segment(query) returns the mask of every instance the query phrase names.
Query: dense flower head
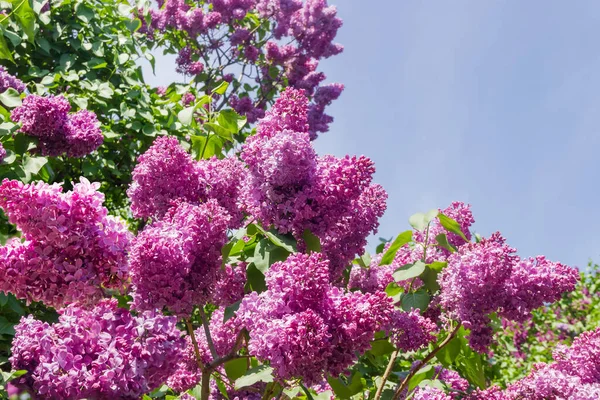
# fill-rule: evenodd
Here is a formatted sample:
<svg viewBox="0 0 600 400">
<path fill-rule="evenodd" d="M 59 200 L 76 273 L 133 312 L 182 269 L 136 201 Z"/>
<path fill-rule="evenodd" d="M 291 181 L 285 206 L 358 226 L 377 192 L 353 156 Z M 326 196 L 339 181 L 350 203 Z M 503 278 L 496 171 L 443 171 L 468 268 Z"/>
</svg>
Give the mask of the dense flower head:
<svg viewBox="0 0 600 400">
<path fill-rule="evenodd" d="M 276 263 L 266 272 L 267 291 L 260 294 L 254 292 L 243 299 L 237 314 L 241 322 L 250 332 L 249 352 L 262 360 L 268 360 L 280 379 L 302 377 L 308 386 L 323 380 L 323 374 L 336 375 L 345 371 L 356 358 L 356 354 L 367 350 L 376 331 L 389 328 L 394 310 L 390 299 L 384 294 L 363 294 L 358 292 L 348 293 L 329 284 L 328 261 L 320 254 L 314 253 L 310 255 L 298 254 L 290 255 L 286 261 Z"/>
<path fill-rule="evenodd" d="M 472 347 L 483 352 L 491 341 L 492 330 L 489 324 L 489 314 L 497 312 L 499 316 L 512 320 L 521 321 L 528 317 L 531 311 L 549 301 L 556 301 L 563 292 L 573 290 L 579 278 L 576 270 L 558 263 L 549 262 L 544 257 L 522 260 L 515 254 L 515 249 L 508 247 L 498 232 L 489 238 L 474 244 L 467 244 L 460 247 L 457 252 L 448 257 L 448 265 L 442 272 L 438 280 L 441 287 L 440 304 L 471 330 L 469 340 Z"/>
<path fill-rule="evenodd" d="M 419 310 L 413 310 L 410 312 L 402 312 L 398 311 L 394 313 L 391 325 L 391 342 L 398 348 L 404 351 L 414 351 L 436 340 L 436 335 L 438 331 L 437 325 L 430 320 L 420 315 Z"/>
<path fill-rule="evenodd" d="M 100 301 L 91 311 L 74 305 L 60 311 L 59 321 L 51 325 L 34 320 L 32 316 L 24 317 L 15 328 L 16 334 L 13 342 L 11 362 L 14 369 L 24 369 L 29 372 L 17 381 L 17 385 L 34 390 L 38 399 L 113 398 L 136 399 L 160 386 L 174 369 L 179 359 L 184 342 L 176 325 L 176 319 L 151 312 L 144 312 L 135 317 L 125 309 L 118 308 L 116 299 Z"/>
<path fill-rule="evenodd" d="M 104 195 L 98 191 L 99 183 L 91 183 L 82 177 L 79 183 L 75 184 L 72 191 L 62 194 L 62 187 L 57 184 L 51 185 L 41 182 L 30 184 L 5 179 L 0 186 L 0 206 L 14 225 L 23 233 L 23 241 L 15 238 L 0 249 L 0 291 L 9 292 L 28 301 L 42 301 L 48 305 L 58 307 L 76 301 L 86 304 L 93 303 L 104 296 L 102 288 L 122 289 L 128 274 L 126 257 L 131 235 L 123 223 L 107 214 L 107 210 L 103 207 Z"/>
<path fill-rule="evenodd" d="M 12 121 L 21 122 L 20 132 L 32 136 L 40 138 L 49 138 L 60 135 L 67 120 L 71 107 L 67 99 L 62 96 L 50 96 L 44 97 L 36 95 L 29 95 L 23 99 L 22 105 L 14 109 L 11 114 Z"/>
<path fill-rule="evenodd" d="M 320 238 L 323 251 L 330 260 L 330 274 L 333 279 L 338 279 L 343 269 L 356 255 L 363 253 L 368 235 L 377 230 L 379 219 L 385 210 L 387 195 L 381 186 L 371 183 L 374 167 L 372 161 L 365 157 L 350 157 L 338 158 L 331 156 L 318 157 L 311 146 L 305 117 L 307 102 L 301 91 L 288 89 L 277 101 L 274 107 L 259 124 L 256 135 L 250 137 L 244 145 L 241 156 L 248 166 L 249 172 L 241 200 L 247 212 L 267 226 L 272 225 L 281 233 L 291 233 L 300 241 L 306 229 Z"/>
<path fill-rule="evenodd" d="M 214 293 L 211 302 L 221 306 L 228 306 L 241 300 L 244 295 L 244 287 L 246 283 L 246 263 L 241 263 L 236 266 L 227 265 L 219 272 L 217 280 L 215 283 Z"/>
<path fill-rule="evenodd" d="M 138 162 L 132 173 L 132 183 L 127 192 L 130 199 L 132 212 L 135 217 L 142 218 L 152 217 L 160 219 L 175 201 L 179 200 L 187 202 L 196 203 L 212 199 L 217 200 L 230 216 L 230 228 L 236 228 L 240 226 L 243 218 L 243 214 L 238 205 L 241 188 L 240 182 L 244 180 L 246 172 L 242 163 L 234 157 L 230 157 L 220 160 L 215 157 L 208 160 L 195 161 L 181 146 L 175 137 L 162 137 L 157 139 L 149 149 L 139 157 Z"/>
<path fill-rule="evenodd" d="M 133 299 L 134 308 L 141 310 L 166 308 L 179 316 L 189 316 L 195 305 L 201 305 L 211 298 L 221 263 L 221 249 L 227 240 L 226 230 L 230 218 L 224 209 L 213 199 L 198 205 L 180 202 L 174 205 L 162 219 L 145 228 L 133 241 L 130 256 L 130 264 L 132 283 L 134 288 Z"/>
<path fill-rule="evenodd" d="M 3 92 L 10 88 L 14 89 L 20 93 L 24 92 L 26 88 L 25 84 L 19 79 L 12 75 L 8 73 L 4 67 L 0 65 L 0 92 Z"/>
<path fill-rule="evenodd" d="M 411 399 L 416 400 L 454 400 L 450 395 L 445 393 L 441 389 L 430 386 L 423 386 L 421 387 L 417 387 L 413 393 Z"/>
<path fill-rule="evenodd" d="M 72 114 L 68 113 L 71 107 L 67 99 L 62 96 L 49 96 L 45 97 L 34 95 L 28 95 L 23 101 L 22 105 L 14 109 L 11 114 L 11 118 L 16 122 L 22 123 L 19 132 L 38 138 L 38 151 L 43 155 L 53 156 L 66 155 L 70 157 L 82 157 L 96 150 L 103 143 L 103 136 L 95 113 L 87 110 L 81 110 Z"/>
</svg>

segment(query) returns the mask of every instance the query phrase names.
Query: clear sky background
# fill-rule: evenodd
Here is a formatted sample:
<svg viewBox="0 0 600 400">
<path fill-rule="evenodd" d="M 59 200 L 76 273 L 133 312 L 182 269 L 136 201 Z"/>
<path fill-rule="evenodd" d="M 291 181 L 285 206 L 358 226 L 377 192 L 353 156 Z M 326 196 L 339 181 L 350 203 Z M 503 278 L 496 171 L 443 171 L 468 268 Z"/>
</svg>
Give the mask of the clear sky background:
<svg viewBox="0 0 600 400">
<path fill-rule="evenodd" d="M 437 2 L 382 0 L 371 2 L 356 0 L 337 0 L 338 13 L 345 22 L 336 39 L 345 46 L 345 52 L 321 64 L 330 81 L 346 84 L 346 91 L 327 111 L 336 118 L 330 129 L 314 143 L 319 153 L 365 155 L 374 160 L 377 167 L 376 179 L 389 193 L 388 208 L 377 235 L 371 239 L 371 247 L 376 246 L 378 236 L 391 237 L 409 228 L 407 220 L 413 213 L 446 206 L 454 199 L 470 203 L 476 220 L 474 230 L 486 236 L 498 229 L 522 256 L 546 255 L 551 259 L 584 268 L 589 259 L 600 260 L 600 1 L 454 1 Z M 158 85 L 182 79 L 174 74 L 174 57 L 160 57 L 157 63 L 157 77 L 146 69 L 147 82 Z"/>
</svg>

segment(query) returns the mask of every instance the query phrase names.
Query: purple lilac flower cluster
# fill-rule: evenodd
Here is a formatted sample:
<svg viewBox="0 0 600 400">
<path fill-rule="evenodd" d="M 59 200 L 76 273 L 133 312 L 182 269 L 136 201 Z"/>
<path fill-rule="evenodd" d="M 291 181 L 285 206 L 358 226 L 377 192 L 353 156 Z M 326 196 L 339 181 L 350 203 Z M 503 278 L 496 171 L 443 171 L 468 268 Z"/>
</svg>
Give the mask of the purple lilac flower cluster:
<svg viewBox="0 0 600 400">
<path fill-rule="evenodd" d="M 0 163 L 2 163 L 5 158 L 7 154 L 7 152 L 5 148 L 3 146 L 1 142 L 0 145 Z"/>
<path fill-rule="evenodd" d="M 16 333 L 13 341 L 11 363 L 13 368 L 28 370 L 27 374 L 12 383 L 24 391 L 34 390 L 36 399 L 115 398 L 136 399 L 160 386 L 174 370 L 181 355 L 184 340 L 176 326 L 176 319 L 152 312 L 144 312 L 135 317 L 125 309 L 118 308 L 116 299 L 100 301 L 91 311 L 74 305 L 61 310 L 58 322 L 51 325 L 25 316 L 15 328 Z"/>
<path fill-rule="evenodd" d="M 241 162 L 232 157 L 221 160 L 214 158 L 207 160 L 195 161 L 179 144 L 175 137 L 162 137 L 157 139 L 149 149 L 139 157 L 138 162 L 132 173 L 132 183 L 127 192 L 131 202 L 131 207 L 133 215 L 138 218 L 146 218 L 151 217 L 160 219 L 177 199 L 192 203 L 202 202 L 211 199 L 217 200 L 230 216 L 230 228 L 238 228 L 244 216 L 237 203 L 241 188 L 241 182 L 244 178 L 245 170 Z"/>
<path fill-rule="evenodd" d="M 327 5 L 326 0 L 227 0 L 211 0 L 198 2 L 193 6 L 184 0 L 168 0 L 159 3 L 160 9 L 151 8 L 147 10 L 151 22 L 149 27 L 141 14 L 143 25 L 142 31 L 152 39 L 158 31 L 163 34 L 180 31 L 186 32 L 186 42 L 179 50 L 177 61 L 177 71 L 187 75 L 212 74 L 224 75 L 211 78 L 230 82 L 233 78 L 228 71 L 207 69 L 205 64 L 216 52 L 221 60 L 224 56 L 230 65 L 236 62 L 256 65 L 255 75 L 242 75 L 251 84 L 260 83 L 256 101 L 246 95 L 242 97 L 232 94 L 230 104 L 238 113 L 246 116 L 251 123 L 262 117 L 267 104 L 263 97 L 284 80 L 292 87 L 304 90 L 314 101 L 309 110 L 309 118 L 311 138 L 316 138 L 318 132 L 325 132 L 333 118 L 324 113 L 325 108 L 342 93 L 344 85 L 338 84 L 322 85 L 326 75 L 317 71 L 319 60 L 342 53 L 343 47 L 333 42 L 342 22 L 337 16 L 337 8 Z M 266 45 L 260 32 L 243 20 L 249 13 L 271 23 L 272 31 Z M 226 25 L 231 33 L 223 35 L 222 29 Z M 273 67 L 280 73 L 272 74 Z"/>
<path fill-rule="evenodd" d="M 542 255 L 535 258 L 522 259 L 517 256 L 514 249 L 506 245 L 499 233 L 495 233 L 488 239 L 483 239 L 478 243 L 462 245 L 455 254 L 448 256 L 448 265 L 442 272 L 438 280 L 441 287 L 440 303 L 448 311 L 471 331 L 469 343 L 475 349 L 483 353 L 491 341 L 493 332 L 490 323 L 489 314 L 497 312 L 499 317 L 521 322 L 529 317 L 531 311 L 547 302 L 553 302 L 559 299 L 562 293 L 573 290 L 579 279 L 579 275 L 576 269 L 546 260 Z"/>
<path fill-rule="evenodd" d="M 8 292 L 28 301 L 41 301 L 50 306 L 58 308 L 75 301 L 90 305 L 104 296 L 102 288 L 122 289 L 128 276 L 127 251 L 131 237 L 125 225 L 107 214 L 107 210 L 103 207 L 104 195 L 98 191 L 99 183 L 91 183 L 82 177 L 79 183 L 75 184 L 72 191 L 62 194 L 62 187 L 57 184 L 49 185 L 45 183 L 25 184 L 18 181 L 5 179 L 0 186 L 0 206 L 14 225 L 23 233 L 23 241 L 15 238 L 0 249 L 0 291 Z"/>
<path fill-rule="evenodd" d="M 426 262 L 430 263 L 434 261 L 445 261 L 450 252 L 442 247 L 431 245 L 436 243 L 435 237 L 443 233 L 447 236 L 448 242 L 457 248 L 467 243 L 457 234 L 445 230 L 437 217 L 431 222 L 427 236 L 424 231 L 413 230 L 413 243 L 402 246 L 398 251 L 392 263 L 388 265 L 379 265 L 383 256 L 391 244 L 386 245 L 383 252 L 373 256 L 370 267 L 366 269 L 355 264 L 351 271 L 348 288 L 359 289 L 364 292 L 383 291 L 390 283 L 394 282 L 393 273 L 399 268 L 407 264 L 411 264 L 421 259 L 425 256 Z M 454 202 L 445 209 L 440 209 L 439 212 L 457 221 L 466 237 L 471 238 L 470 228 L 474 221 L 469 205 L 461 202 Z M 412 288 L 417 288 L 423 283 L 419 280 L 412 282 Z M 411 282 L 396 282 L 402 286 Z M 427 247 L 425 242 L 427 237 Z"/>
<path fill-rule="evenodd" d="M 24 92 L 26 88 L 25 84 L 19 79 L 9 74 L 3 66 L 0 66 L 0 92 L 3 92 L 10 88 L 14 89 L 20 93 Z"/>
<path fill-rule="evenodd" d="M 38 138 L 38 150 L 42 155 L 55 156 L 65 154 L 69 157 L 82 157 L 96 150 L 103 142 L 103 136 L 96 115 L 88 110 L 81 110 L 72 114 L 68 113 L 71 107 L 67 99 L 61 96 L 51 96 L 45 97 L 34 95 L 29 95 L 23 101 L 22 105 L 14 109 L 11 114 L 11 118 L 16 122 L 22 123 L 19 132 Z"/>
<path fill-rule="evenodd" d="M 530 375 L 512 384 L 504 391 L 497 387 L 493 387 L 483 391 L 478 391 L 471 396 L 469 400 L 510 400 L 525 399 L 536 400 L 557 399 L 594 400 L 600 398 L 600 328 L 582 334 L 576 338 L 570 348 L 562 346 L 555 351 L 554 356 L 555 362 L 550 364 L 536 364 Z"/>
<path fill-rule="evenodd" d="M 226 231 L 230 218 L 227 212 L 214 199 L 198 205 L 181 202 L 175 204 L 162 219 L 146 227 L 133 241 L 129 258 L 133 290 L 133 304 L 135 309 L 142 310 L 161 309 L 165 308 L 180 316 L 189 316 L 193 310 L 194 305 L 201 305 L 211 298 L 221 263 L 221 249 L 227 240 Z"/>
<path fill-rule="evenodd" d="M 319 254 L 297 254 L 290 255 L 286 261 L 274 263 L 266 274 L 267 291 L 260 294 L 253 292 L 242 300 L 237 316 L 250 333 L 249 352 L 261 360 L 269 362 L 280 379 L 302 378 L 307 385 L 322 382 L 324 373 L 335 377 L 356 361 L 356 355 L 368 349 L 375 333 L 380 330 L 392 330 L 396 321 L 403 330 L 398 332 L 398 344 L 401 348 L 414 349 L 429 341 L 430 323 L 423 324 L 422 318 L 394 310 L 391 300 L 384 293 L 366 294 L 358 292 L 347 293 L 329 283 L 329 262 Z M 409 318 L 397 317 L 398 313 Z"/>
<path fill-rule="evenodd" d="M 221 306 L 228 306 L 241 300 L 244 295 L 244 288 L 246 281 L 246 263 L 241 263 L 236 266 L 228 265 L 219 271 L 219 275 L 215 285 L 213 297 L 211 300 L 214 304 Z"/>
<path fill-rule="evenodd" d="M 241 158 L 247 163 L 249 173 L 241 199 L 247 212 L 267 226 L 272 225 L 282 233 L 292 233 L 300 242 L 306 229 L 320 238 L 323 252 L 331 261 L 331 278 L 338 279 L 343 269 L 356 255 L 363 253 L 367 236 L 376 230 L 379 218 L 384 214 L 387 195 L 381 186 L 371 183 L 374 170 L 373 162 L 365 157 L 346 157 L 341 159 L 331 156 L 318 157 L 310 142 L 308 130 L 308 102 L 302 91 L 287 88 L 264 119 L 259 123 L 256 135 L 249 137 L 243 147 Z"/>
</svg>

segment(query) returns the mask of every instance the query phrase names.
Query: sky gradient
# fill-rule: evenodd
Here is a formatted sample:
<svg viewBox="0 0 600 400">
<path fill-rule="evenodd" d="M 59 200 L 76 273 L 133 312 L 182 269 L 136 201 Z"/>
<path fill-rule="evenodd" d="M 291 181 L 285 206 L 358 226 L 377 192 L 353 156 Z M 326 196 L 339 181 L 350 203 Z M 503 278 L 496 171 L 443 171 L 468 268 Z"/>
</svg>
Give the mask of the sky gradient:
<svg viewBox="0 0 600 400">
<path fill-rule="evenodd" d="M 382 184 L 389 193 L 388 208 L 377 235 L 371 239 L 370 251 L 377 243 L 377 236 L 391 237 L 409 228 L 407 220 L 411 214 L 445 206 L 455 199 L 470 203 L 476 220 L 474 230 L 484 236 L 499 230 L 522 256 L 545 255 L 552 260 L 584 268 L 590 258 L 600 263 L 600 163 L 597 159 L 600 148 L 600 3 L 592 1 L 562 2 L 453 1 L 449 2 L 381 1 L 370 3 L 357 0 L 338 0 L 338 14 L 345 22 L 336 39 L 346 47 L 344 53 L 321 63 L 329 82 L 340 82 L 346 85 L 345 93 L 327 111 L 336 118 L 329 132 L 322 135 L 314 144 L 320 154 L 351 155 L 364 154 L 375 161 L 377 169 L 375 181 Z M 174 73 L 174 57 L 158 57 L 156 78 L 145 68 L 146 81 L 155 86 L 182 79 Z"/>
</svg>

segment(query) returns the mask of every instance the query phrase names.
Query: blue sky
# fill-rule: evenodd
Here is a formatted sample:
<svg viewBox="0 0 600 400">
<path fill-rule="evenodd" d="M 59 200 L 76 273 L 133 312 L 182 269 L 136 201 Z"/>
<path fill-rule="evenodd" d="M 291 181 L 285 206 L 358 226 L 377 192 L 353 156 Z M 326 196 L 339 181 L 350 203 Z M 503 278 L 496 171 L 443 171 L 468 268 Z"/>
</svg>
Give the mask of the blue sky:
<svg viewBox="0 0 600 400">
<path fill-rule="evenodd" d="M 377 168 L 376 180 L 389 192 L 388 209 L 371 246 L 376 245 L 378 236 L 390 237 L 409 228 L 407 220 L 412 213 L 447 206 L 453 199 L 471 203 L 476 221 L 475 230 L 485 236 L 499 229 L 521 256 L 545 255 L 553 260 L 584 268 L 590 258 L 600 262 L 600 163 L 597 159 L 600 147 L 600 4 L 594 1 L 539 1 L 525 2 L 458 0 L 443 2 L 338 0 L 338 13 L 345 22 L 336 39 L 346 47 L 344 53 L 321 63 L 330 81 L 345 83 L 346 91 L 328 110 L 336 119 L 330 130 L 314 143 L 320 154 L 364 154 L 375 161 Z M 160 58 L 157 67 L 158 77 L 146 76 L 149 83 L 158 84 L 181 79 L 174 77 L 173 58 Z"/>
</svg>

